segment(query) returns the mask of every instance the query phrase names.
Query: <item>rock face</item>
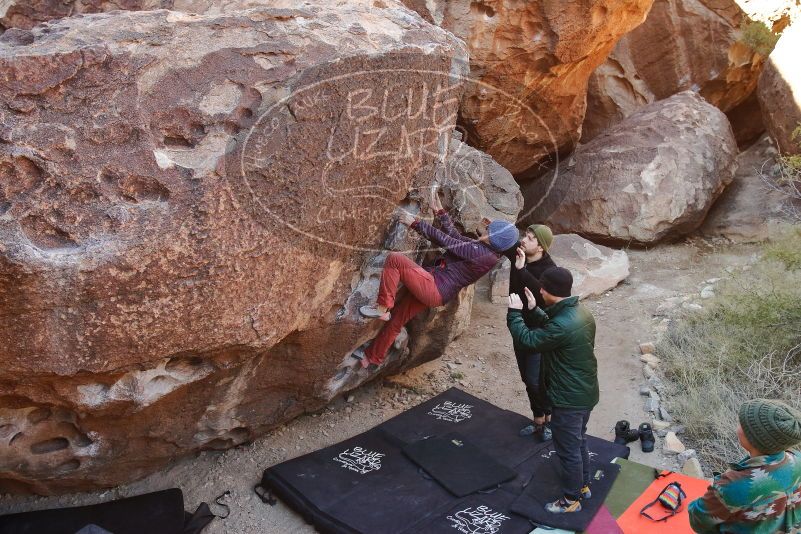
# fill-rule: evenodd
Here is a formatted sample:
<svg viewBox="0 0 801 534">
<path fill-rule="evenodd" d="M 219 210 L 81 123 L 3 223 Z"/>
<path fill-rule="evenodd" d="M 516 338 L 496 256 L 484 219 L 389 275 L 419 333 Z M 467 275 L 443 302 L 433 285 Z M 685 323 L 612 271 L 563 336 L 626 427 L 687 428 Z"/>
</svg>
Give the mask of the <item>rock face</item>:
<svg viewBox="0 0 801 534">
<path fill-rule="evenodd" d="M 666 98 L 684 90 L 696 90 L 710 103 L 727 113 L 743 102 L 754 92 L 765 58 L 744 42 L 740 26 L 748 17 L 734 0 L 655 0 L 646 21 L 621 39 L 604 64 L 595 71 L 589 82 L 587 111 L 583 127 L 582 142 L 588 141 L 648 103 Z M 745 127 L 742 138 L 755 138 Z"/>
<path fill-rule="evenodd" d="M 736 167 L 737 146 L 725 115 L 693 92 L 685 92 L 649 105 L 576 150 L 569 161 L 547 175 L 524 187 L 526 202 L 524 221 L 545 221 L 557 232 L 574 232 L 593 239 L 641 244 L 653 243 L 668 237 L 677 237 L 697 229 L 714 201 L 732 180 Z"/>
<path fill-rule="evenodd" d="M 783 154 L 801 154 L 801 135 L 793 140 L 793 133 L 801 124 L 801 71 L 798 54 L 801 49 L 801 22 L 796 22 L 784 31 L 772 53 L 759 80 L 758 95 L 764 122 L 769 134 L 777 143 Z"/>
<path fill-rule="evenodd" d="M 629 275 L 629 260 L 625 251 L 612 249 L 604 246 L 595 244 L 575 234 L 561 234 L 555 236 L 550 253 L 557 265 L 570 270 L 574 281 L 572 294 L 584 299 L 589 296 L 599 295 L 614 288 Z M 505 258 L 493 271 L 490 295 L 492 302 L 498 304 L 507 304 L 509 282 L 511 263 Z"/>
<path fill-rule="evenodd" d="M 167 9 L 172 8 L 176 0 L 7 0 L 0 5 L 0 29 L 16 28 L 29 29 L 39 23 L 76 15 L 104 12 L 116 10 L 132 10 Z"/>
<path fill-rule="evenodd" d="M 768 136 L 763 136 L 759 141 L 738 155 L 738 166 L 733 180 L 713 206 L 700 229 L 701 234 L 713 237 L 723 237 L 738 242 L 748 242 L 763 241 L 771 236 L 774 225 L 781 224 L 784 218 L 783 207 L 786 200 L 783 194 L 769 188 L 759 174 L 764 173 L 770 176 L 774 169 L 777 152 Z"/>
<path fill-rule="evenodd" d="M 438 165 L 434 170 L 435 180 L 443 194 L 444 203 L 453 207 L 452 211 L 457 213 L 463 230 L 474 234 L 484 218 L 493 219 L 504 219 L 514 223 L 523 206 L 523 198 L 520 188 L 509 171 L 500 165 L 490 156 L 473 148 L 457 139 L 458 134 L 451 139 L 447 158 L 443 165 Z"/>
<path fill-rule="evenodd" d="M 143 475 L 193 449 L 230 447 L 251 439 L 280 422 L 320 406 L 347 387 L 330 387 L 348 355 L 374 335 L 380 325 L 360 320 L 355 310 L 375 295 L 369 293 L 384 248 L 415 252 L 425 243 L 388 222 L 397 206 L 425 210 L 420 189 L 429 187 L 433 174 L 421 172 L 445 160 L 461 94 L 466 58 L 464 44 L 404 8 L 344 4 L 287 9 L 262 8 L 223 16 L 198 16 L 160 10 L 75 17 L 30 30 L 9 30 L 0 39 L 2 123 L 0 130 L 0 402 L 0 491 L 60 492 L 114 485 Z M 425 334 L 428 321 L 456 336 L 470 298 L 468 289 L 456 302 L 421 319 L 409 330 Z M 443 337 L 418 335 L 396 361 L 397 367 L 438 353 Z"/>
<path fill-rule="evenodd" d="M 629 261 L 626 252 L 622 250 L 617 250 L 593 243 L 575 234 L 561 234 L 555 236 L 550 252 L 558 266 L 569 269 L 573 277 L 573 295 L 577 295 L 581 298 L 602 294 L 612 289 L 629 276 Z"/>
<path fill-rule="evenodd" d="M 511 263 L 508 258 L 503 258 L 501 262 L 497 265 L 490 274 L 490 279 L 491 283 L 490 290 L 490 300 L 495 304 L 508 304 L 510 276 Z"/>
<path fill-rule="evenodd" d="M 259 7 L 285 8 L 310 7 L 322 4 L 337 5 L 337 0 L 307 0 L 303 1 L 291 0 L 4 0 L 0 5 L 0 33 L 5 29 L 11 28 L 30 29 L 37 24 L 77 15 L 100 13 L 121 10 L 139 11 L 144 10 L 168 9 L 186 13 L 218 15 Z M 368 8 L 374 6 L 378 8 L 402 5 L 399 0 L 346 0 L 351 6 L 360 5 Z"/>
<path fill-rule="evenodd" d="M 449 30 L 466 42 L 470 51 L 471 76 L 477 81 L 467 89 L 460 112 L 462 125 L 468 130 L 468 142 L 486 152 L 515 175 L 527 172 L 546 156 L 559 150 L 568 152 L 578 139 L 585 109 L 587 81 L 594 69 L 603 62 L 619 38 L 643 21 L 653 0 L 580 0 L 568 2 L 544 0 L 525 2 L 506 0 L 436 0 L 432 1 L 406 0 L 406 4 L 417 10 L 427 19 Z"/>
</svg>

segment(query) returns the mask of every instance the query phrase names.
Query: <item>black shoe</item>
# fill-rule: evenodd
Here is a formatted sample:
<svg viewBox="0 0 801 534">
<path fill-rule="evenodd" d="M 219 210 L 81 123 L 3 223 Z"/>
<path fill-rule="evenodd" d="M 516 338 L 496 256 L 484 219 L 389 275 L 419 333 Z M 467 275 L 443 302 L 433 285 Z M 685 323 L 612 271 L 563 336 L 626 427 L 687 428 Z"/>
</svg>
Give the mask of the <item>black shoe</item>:
<svg viewBox="0 0 801 534">
<path fill-rule="evenodd" d="M 625 445 L 640 438 L 640 432 L 636 429 L 631 429 L 629 421 L 621 420 L 615 424 L 615 438 L 614 443 L 621 445 Z"/>
<path fill-rule="evenodd" d="M 642 423 L 639 427 L 639 433 L 641 444 L 642 451 L 648 453 L 653 452 L 655 444 L 655 439 L 651 425 L 648 423 Z"/>
</svg>

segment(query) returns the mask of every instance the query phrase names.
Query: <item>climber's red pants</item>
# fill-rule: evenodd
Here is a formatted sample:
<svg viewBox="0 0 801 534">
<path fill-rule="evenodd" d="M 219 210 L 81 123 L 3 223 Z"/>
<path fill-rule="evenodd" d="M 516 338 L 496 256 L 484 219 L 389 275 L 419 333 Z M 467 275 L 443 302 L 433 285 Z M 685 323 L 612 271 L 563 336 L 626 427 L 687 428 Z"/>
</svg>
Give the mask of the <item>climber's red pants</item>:
<svg viewBox="0 0 801 534">
<path fill-rule="evenodd" d="M 370 363 L 379 364 L 383 361 L 388 350 L 404 325 L 420 312 L 426 309 L 442 305 L 442 298 L 436 285 L 432 274 L 402 254 L 394 252 L 389 254 L 382 273 L 377 301 L 379 306 L 384 306 L 391 310 L 391 317 L 367 349 L 365 355 Z M 408 293 L 396 303 L 395 299 L 400 281 L 407 288 Z"/>
</svg>

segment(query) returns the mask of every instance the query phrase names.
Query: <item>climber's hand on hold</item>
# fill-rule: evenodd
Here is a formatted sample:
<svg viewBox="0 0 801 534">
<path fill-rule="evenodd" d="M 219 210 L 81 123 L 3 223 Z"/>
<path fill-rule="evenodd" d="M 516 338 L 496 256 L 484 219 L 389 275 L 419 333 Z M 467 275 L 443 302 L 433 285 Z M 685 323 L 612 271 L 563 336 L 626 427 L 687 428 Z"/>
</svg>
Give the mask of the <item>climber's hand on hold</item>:
<svg viewBox="0 0 801 534">
<path fill-rule="evenodd" d="M 399 218 L 399 222 L 407 226 L 411 226 L 417 219 L 414 215 L 402 209 Z"/>
<path fill-rule="evenodd" d="M 430 202 L 433 213 L 436 215 L 438 211 L 442 210 L 443 208 L 442 204 L 439 198 L 438 191 L 438 186 L 432 186 L 431 191 L 431 197 Z"/>
</svg>

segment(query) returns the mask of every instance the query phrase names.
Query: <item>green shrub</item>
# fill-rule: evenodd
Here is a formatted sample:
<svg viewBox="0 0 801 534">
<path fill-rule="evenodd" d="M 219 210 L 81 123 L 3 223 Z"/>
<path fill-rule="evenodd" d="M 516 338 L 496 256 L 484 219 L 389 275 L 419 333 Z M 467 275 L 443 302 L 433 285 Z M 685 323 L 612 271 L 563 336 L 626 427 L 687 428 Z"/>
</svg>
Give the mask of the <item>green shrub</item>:
<svg viewBox="0 0 801 534">
<path fill-rule="evenodd" d="M 801 408 L 801 271 L 798 267 L 801 238 L 801 229 L 797 229 L 770 245 L 763 258 L 747 271 L 738 272 L 719 286 L 716 297 L 701 312 L 685 315 L 676 319 L 656 349 L 663 360 L 672 413 L 686 426 L 688 438 L 706 464 L 716 470 L 724 470 L 728 462 L 735 461 L 744 455 L 736 440 L 737 410 L 743 401 L 753 398 L 780 398 Z"/>
<path fill-rule="evenodd" d="M 786 155 L 780 157 L 780 163 L 783 167 L 782 171 L 783 181 L 792 180 L 797 180 L 801 179 L 801 155 Z M 801 124 L 791 133 L 791 140 L 796 141 L 798 145 L 801 149 Z"/>
<path fill-rule="evenodd" d="M 783 264 L 785 268 L 790 271 L 796 271 L 801 270 L 801 229 L 794 229 L 780 240 L 769 245 L 766 250 L 765 255 L 766 259 L 777 261 Z"/>
<path fill-rule="evenodd" d="M 741 41 L 748 46 L 754 51 L 765 57 L 767 57 L 773 50 L 780 36 L 773 33 L 764 23 L 757 21 L 750 21 L 745 23 L 741 27 Z"/>
</svg>

